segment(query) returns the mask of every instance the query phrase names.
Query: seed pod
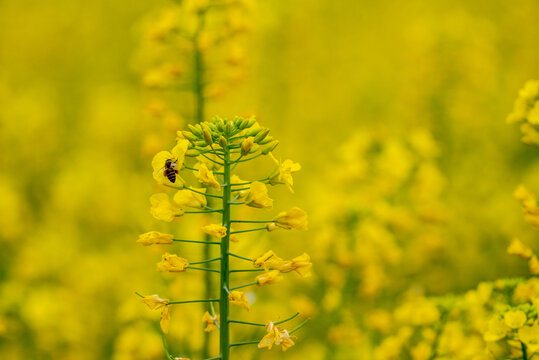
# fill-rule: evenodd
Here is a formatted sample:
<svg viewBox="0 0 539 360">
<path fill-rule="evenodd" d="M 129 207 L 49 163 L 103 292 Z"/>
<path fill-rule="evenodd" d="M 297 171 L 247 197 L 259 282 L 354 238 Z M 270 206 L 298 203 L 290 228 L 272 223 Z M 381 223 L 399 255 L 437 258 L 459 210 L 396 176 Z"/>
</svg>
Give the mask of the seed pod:
<svg viewBox="0 0 539 360">
<path fill-rule="evenodd" d="M 268 144 L 263 147 L 262 146 L 261 152 L 262 154 L 267 155 L 267 154 L 275 149 L 279 143 L 279 142 L 280 141 L 276 140 L 275 141 Z"/>
<path fill-rule="evenodd" d="M 227 141 L 222 135 L 219 139 L 219 145 L 224 148 L 225 146 L 226 148 L 227 142 Z"/>
<path fill-rule="evenodd" d="M 264 129 L 264 130 L 260 132 L 255 136 L 254 141 L 254 142 L 258 144 L 261 141 L 269 134 L 270 130 L 268 129 Z"/>
</svg>

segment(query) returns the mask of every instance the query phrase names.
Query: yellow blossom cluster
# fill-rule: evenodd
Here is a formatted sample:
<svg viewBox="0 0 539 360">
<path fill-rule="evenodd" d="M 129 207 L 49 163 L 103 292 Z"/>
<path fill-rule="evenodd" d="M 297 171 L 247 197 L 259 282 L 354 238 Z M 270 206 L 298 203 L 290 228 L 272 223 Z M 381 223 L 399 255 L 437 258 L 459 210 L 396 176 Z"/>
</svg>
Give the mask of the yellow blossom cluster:
<svg viewBox="0 0 539 360">
<path fill-rule="evenodd" d="M 529 80 L 519 92 L 518 97 L 515 101 L 513 111 L 507 116 L 507 121 L 511 123 L 521 123 L 520 128 L 523 142 L 532 145 L 539 145 L 539 132 L 538 128 L 539 124 L 539 80 Z"/>
<path fill-rule="evenodd" d="M 164 185 L 175 192 L 171 199 L 168 193 L 158 193 L 150 196 L 151 213 L 155 219 L 170 223 L 191 214 L 199 214 L 204 216 L 219 215 L 219 222 L 202 225 L 199 230 L 208 236 L 205 241 L 183 239 L 170 234 L 153 231 L 140 235 L 137 242 L 145 246 L 155 245 L 196 244 L 204 246 L 206 258 L 195 262 L 166 251 L 157 265 L 157 271 L 172 273 L 198 271 L 219 274 L 219 284 L 215 286 L 220 297 L 171 301 L 162 299 L 155 295 L 142 296 L 141 300 L 153 310 L 162 310 L 160 323 L 163 334 L 169 334 L 171 306 L 190 303 L 201 303 L 210 306 L 201 317 L 207 334 L 218 330 L 220 359 L 228 360 L 232 346 L 250 344 L 255 342 L 231 343 L 229 325 L 233 323 L 256 326 L 261 324 L 231 319 L 230 304 L 250 311 L 248 295 L 242 289 L 254 285 L 261 286 L 275 284 L 283 280 L 282 274 L 294 271 L 302 277 L 310 277 L 312 265 L 309 254 L 304 253 L 290 260 L 282 260 L 271 250 L 253 259 L 237 254 L 231 249 L 231 244 L 239 241 L 238 234 L 260 231 L 265 233 L 279 228 L 289 230 L 307 230 L 307 213 L 296 206 L 278 214 L 269 220 L 236 219 L 237 214 L 236 207 L 247 207 L 271 210 L 274 202 L 269 196 L 268 185 L 286 185 L 290 190 L 293 183 L 292 174 L 300 169 L 299 165 L 290 160 L 282 162 L 274 160 L 274 168 L 268 177 L 253 181 L 243 181 L 232 172 L 242 163 L 271 153 L 279 143 L 269 135 L 269 130 L 259 126 L 254 119 L 235 118 L 231 121 L 216 117 L 213 121 L 200 123 L 178 133 L 177 145 L 170 151 L 159 151 L 154 157 L 152 163 L 154 180 L 160 185 Z M 283 351 L 294 345 L 290 335 L 302 327 L 308 319 L 289 332 L 269 322 L 266 327 L 268 334 L 256 342 L 258 347 L 271 349 L 274 344 L 282 346 Z M 232 287 L 232 274 L 253 272 L 260 272 L 252 282 Z M 231 259 L 247 261 L 253 265 L 253 269 L 231 269 Z M 235 230 L 231 224 L 246 226 L 260 223 L 265 226 Z M 202 188 L 191 186 L 187 180 L 188 176 L 201 184 Z M 218 257 L 211 257 L 213 247 L 219 250 Z M 165 353 L 172 358 L 165 341 Z M 277 324 L 292 320 L 297 314 Z M 213 304 L 219 304 L 218 313 Z"/>
</svg>

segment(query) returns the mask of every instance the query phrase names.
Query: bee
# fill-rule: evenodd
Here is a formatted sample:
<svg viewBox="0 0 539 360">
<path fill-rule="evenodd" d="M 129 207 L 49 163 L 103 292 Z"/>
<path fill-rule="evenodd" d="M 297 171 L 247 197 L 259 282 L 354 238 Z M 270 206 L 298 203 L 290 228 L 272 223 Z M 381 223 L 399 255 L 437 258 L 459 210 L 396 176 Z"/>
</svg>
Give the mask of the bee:
<svg viewBox="0 0 539 360">
<path fill-rule="evenodd" d="M 164 167 L 159 171 L 163 171 L 163 175 L 168 178 L 169 182 L 175 183 L 176 179 L 176 175 L 177 173 L 178 175 L 179 171 L 175 169 L 177 163 L 171 159 L 167 159 L 165 162 Z"/>
</svg>

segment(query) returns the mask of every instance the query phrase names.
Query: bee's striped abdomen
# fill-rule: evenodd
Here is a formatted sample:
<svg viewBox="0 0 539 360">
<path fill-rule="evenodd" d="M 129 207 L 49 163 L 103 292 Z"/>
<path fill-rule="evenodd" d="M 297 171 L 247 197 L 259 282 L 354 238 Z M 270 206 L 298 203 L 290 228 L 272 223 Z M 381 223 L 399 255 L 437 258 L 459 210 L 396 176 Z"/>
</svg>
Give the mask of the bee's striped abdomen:
<svg viewBox="0 0 539 360">
<path fill-rule="evenodd" d="M 164 172 L 164 174 L 168 179 L 170 182 L 175 183 L 176 177 L 176 171 L 173 169 L 166 169 Z"/>
</svg>

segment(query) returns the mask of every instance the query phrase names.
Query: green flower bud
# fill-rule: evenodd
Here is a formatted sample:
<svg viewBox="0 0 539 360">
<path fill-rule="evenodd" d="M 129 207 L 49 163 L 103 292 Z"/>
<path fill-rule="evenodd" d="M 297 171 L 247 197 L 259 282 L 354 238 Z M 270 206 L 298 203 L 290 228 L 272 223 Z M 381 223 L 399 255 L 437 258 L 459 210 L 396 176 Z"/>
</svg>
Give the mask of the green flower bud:
<svg viewBox="0 0 539 360">
<path fill-rule="evenodd" d="M 193 149 L 188 149 L 185 153 L 186 156 L 191 157 L 195 157 L 199 155 L 200 153 L 197 149 L 191 148 Z"/>
<path fill-rule="evenodd" d="M 252 129 L 245 135 L 248 136 L 253 136 L 253 137 L 257 135 L 257 134 L 263 130 L 262 128 L 254 128 L 256 129 Z"/>
<path fill-rule="evenodd" d="M 276 139 L 275 141 L 268 144 L 262 147 L 261 152 L 262 154 L 267 155 L 267 154 L 275 149 L 279 143 L 278 139 L 277 141 Z"/>
<path fill-rule="evenodd" d="M 259 141 L 260 146 L 261 145 L 265 145 L 275 140 L 274 139 L 272 136 L 266 136 L 263 140 Z"/>
<path fill-rule="evenodd" d="M 207 145 L 212 145 L 213 143 L 212 136 L 209 128 L 203 123 L 202 122 L 202 126 L 203 136 L 205 141 Z"/>
<path fill-rule="evenodd" d="M 194 134 L 198 137 L 201 138 L 203 135 L 202 131 L 200 127 L 194 126 L 190 124 L 187 125 L 193 134 Z"/>
<path fill-rule="evenodd" d="M 195 144 L 196 141 L 198 141 L 198 137 L 193 134 L 192 132 L 186 131 L 181 131 L 182 135 L 188 140 L 194 144 Z"/>
<path fill-rule="evenodd" d="M 248 119 L 247 123 L 246 128 L 249 128 L 255 124 L 256 120 L 254 116 L 252 116 Z"/>
<path fill-rule="evenodd" d="M 225 146 L 226 148 L 227 142 L 227 141 L 222 135 L 219 139 L 219 145 L 224 148 Z"/>
<path fill-rule="evenodd" d="M 242 130 L 246 128 L 248 120 L 244 119 L 238 119 L 238 128 Z"/>
<path fill-rule="evenodd" d="M 264 140 L 269 133 L 271 131 L 268 129 L 264 129 L 264 130 L 260 132 L 255 136 L 254 141 L 254 142 L 258 144 L 263 140 Z"/>
</svg>

